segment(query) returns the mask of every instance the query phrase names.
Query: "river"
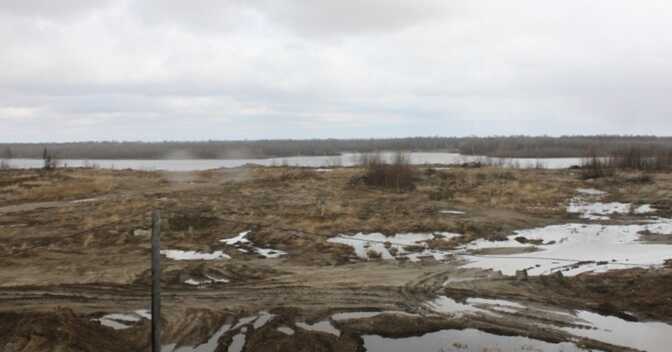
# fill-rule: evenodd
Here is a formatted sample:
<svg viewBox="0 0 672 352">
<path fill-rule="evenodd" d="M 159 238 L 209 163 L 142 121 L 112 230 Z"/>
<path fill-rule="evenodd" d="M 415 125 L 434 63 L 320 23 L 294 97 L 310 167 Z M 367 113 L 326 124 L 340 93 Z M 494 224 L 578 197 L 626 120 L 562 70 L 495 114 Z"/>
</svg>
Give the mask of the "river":
<svg viewBox="0 0 672 352">
<path fill-rule="evenodd" d="M 149 160 L 119 159 L 90 160 L 76 159 L 62 159 L 58 161 L 60 167 L 94 167 L 112 169 L 160 170 L 169 171 L 195 171 L 222 168 L 233 168 L 251 164 L 266 166 L 292 166 L 322 168 L 341 166 L 352 166 L 357 164 L 361 154 L 355 153 L 345 153 L 339 156 L 304 156 L 258 159 L 153 159 Z M 581 163 L 581 158 L 488 158 L 480 156 L 469 156 L 456 153 L 436 152 L 413 152 L 407 154 L 412 164 L 417 165 L 436 164 L 447 165 L 458 164 L 466 162 L 486 161 L 498 164 L 528 168 L 541 167 L 551 169 L 567 168 Z M 40 168 L 44 165 L 42 159 L 12 159 L 8 161 L 11 168 Z M 395 153 L 381 153 L 383 157 L 389 160 L 394 157 Z"/>
</svg>

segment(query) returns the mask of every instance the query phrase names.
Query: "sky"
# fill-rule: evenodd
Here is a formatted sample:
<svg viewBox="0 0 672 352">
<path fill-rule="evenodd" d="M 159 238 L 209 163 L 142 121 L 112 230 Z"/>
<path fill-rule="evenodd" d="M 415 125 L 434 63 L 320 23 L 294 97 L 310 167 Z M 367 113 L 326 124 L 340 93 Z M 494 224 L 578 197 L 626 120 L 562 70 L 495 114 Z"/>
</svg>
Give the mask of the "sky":
<svg viewBox="0 0 672 352">
<path fill-rule="evenodd" d="M 350 0 L 328 1 L 302 0 L 0 0 L 0 142 L 38 142 L 104 140 L 209 140 L 401 137 L 416 136 L 615 134 L 672 135 L 672 2 L 659 0 L 633 1 L 468 0 Z"/>
</svg>

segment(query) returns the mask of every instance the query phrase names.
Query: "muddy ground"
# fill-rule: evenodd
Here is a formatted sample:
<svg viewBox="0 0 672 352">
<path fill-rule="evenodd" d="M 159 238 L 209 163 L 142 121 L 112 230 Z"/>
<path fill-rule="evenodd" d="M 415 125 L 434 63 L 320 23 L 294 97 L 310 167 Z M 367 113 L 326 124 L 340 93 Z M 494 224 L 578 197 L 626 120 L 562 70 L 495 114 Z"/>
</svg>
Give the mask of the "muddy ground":
<svg viewBox="0 0 672 352">
<path fill-rule="evenodd" d="M 654 320 L 672 323 L 672 267 L 622 270 L 571 277 L 543 276 L 521 281 L 491 271 L 459 268 L 464 259 L 457 256 L 443 262 L 426 260 L 416 263 L 406 261 L 360 260 L 349 246 L 326 242 L 332 235 L 377 232 L 387 234 L 438 231 L 465 234 L 450 241 L 435 241 L 432 246 L 447 250 L 477 238 L 498 239 L 511 234 L 512 230 L 577 221 L 577 217 L 566 212 L 567 202 L 581 186 L 607 190 L 609 200 L 655 205 L 661 216 L 672 216 L 672 174 L 655 174 L 650 177 L 627 173 L 587 182 L 571 170 L 516 170 L 489 168 L 420 169 L 415 190 L 400 193 L 354 182 L 363 171 L 356 168 L 321 170 L 251 167 L 190 173 L 149 172 L 125 170 L 0 170 L 0 351 L 147 351 L 149 323 L 145 318 L 120 331 L 101 325 L 97 319 L 107 314 L 146 309 L 149 305 L 149 225 L 152 208 L 162 210 L 162 248 L 208 252 L 222 251 L 232 259 L 205 261 L 179 261 L 162 258 L 164 343 L 191 347 L 207 341 L 224 323 L 237 324 L 245 317 L 267 312 L 275 317 L 246 337 L 245 351 L 363 351 L 361 335 L 416 336 L 436 330 L 473 328 L 500 335 L 521 335 L 549 342 L 573 341 L 581 346 L 610 351 L 629 350 L 588 339 L 577 339 L 546 329 L 533 329 L 520 318 L 447 319 L 427 313 L 423 303 L 442 294 L 457 300 L 469 297 L 498 298 L 571 309 L 584 309 L 634 320 Z M 296 328 L 296 322 L 315 323 L 339 312 L 403 311 L 393 319 L 380 316 L 343 322 L 331 320 L 341 335 Z M 251 251 L 245 253 L 219 241 L 245 231 L 256 246 L 281 250 L 288 254 L 277 258 L 266 258 Z M 234 343 L 235 333 L 229 330 L 216 338 L 216 351 L 225 351 Z M 186 285 L 185 280 L 209 280 L 214 277 L 223 280 L 205 285 Z M 293 325 L 293 335 L 282 334 L 276 328 Z M 448 209 L 466 212 L 460 215 L 441 212 Z"/>
</svg>

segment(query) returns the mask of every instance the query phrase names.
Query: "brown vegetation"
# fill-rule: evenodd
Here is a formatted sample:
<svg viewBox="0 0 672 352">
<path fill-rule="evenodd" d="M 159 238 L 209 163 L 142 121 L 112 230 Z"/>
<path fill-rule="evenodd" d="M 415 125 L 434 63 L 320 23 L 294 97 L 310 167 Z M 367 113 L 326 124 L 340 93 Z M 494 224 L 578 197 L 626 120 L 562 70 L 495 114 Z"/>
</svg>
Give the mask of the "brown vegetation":
<svg viewBox="0 0 672 352">
<path fill-rule="evenodd" d="M 616 151 L 610 154 L 608 158 L 608 165 L 613 168 L 634 170 L 651 171 L 662 171 L 672 169 L 672 149 L 654 148 L 628 147 Z"/>
<path fill-rule="evenodd" d="M 411 191 L 415 189 L 415 182 L 417 178 L 417 174 L 416 167 L 410 164 L 410 160 L 407 154 L 400 153 L 396 153 L 391 162 L 385 160 L 378 154 L 363 155 L 361 159 L 360 163 L 365 169 L 365 173 L 362 179 L 364 183 L 369 186 L 395 190 L 396 192 Z"/>
<path fill-rule="evenodd" d="M 613 175 L 613 170 L 606 159 L 599 157 L 593 153 L 589 156 L 582 160 L 581 170 L 580 177 L 585 180 L 599 178 Z"/>
<path fill-rule="evenodd" d="M 602 309 L 611 286 L 622 290 L 614 301 L 614 311 L 628 310 L 639 316 L 669 319 L 669 309 L 659 309 L 669 285 L 654 288 L 659 279 L 670 281 L 669 272 L 652 272 L 620 276 L 611 273 L 591 278 L 539 279 L 517 282 L 491 272 L 456 267 L 450 262 L 391 262 L 383 260 L 357 261 L 351 247 L 326 242 L 328 237 L 341 233 L 372 232 L 388 233 L 448 231 L 466 235 L 449 241 L 436 240 L 427 244 L 432 248 L 449 248 L 474 238 L 502 238 L 517 229 L 562 222 L 566 218 L 564 202 L 573 196 L 577 187 L 596 186 L 623 201 L 652 203 L 662 213 L 672 192 L 672 174 L 655 173 L 655 183 L 625 182 L 630 173 L 618 173 L 619 183 L 605 177 L 588 183 L 576 179 L 575 170 L 523 170 L 486 167 L 433 170 L 415 167 L 413 192 L 387 192 L 378 187 L 349 187 L 348 180 L 363 173 L 362 168 L 341 168 L 322 173 L 304 169 L 275 167 L 176 173 L 111 170 L 13 170 L 0 172 L 0 265 L 0 294 L 9 304 L 0 305 L 0 341 L 26 351 L 58 350 L 107 351 L 110 340 L 130 351 L 146 349 L 148 323 L 144 320 L 132 329 L 115 331 L 90 320 L 109 313 L 129 312 L 147 307 L 149 275 L 148 219 L 151 209 L 162 209 L 162 248 L 210 251 L 220 250 L 233 257 L 227 261 L 191 262 L 162 259 L 166 338 L 192 346 L 203 342 L 229 318 L 249 316 L 263 309 L 277 316 L 263 327 L 248 333 L 247 350 L 281 338 L 287 350 L 296 350 L 294 342 L 335 351 L 355 350 L 359 340 L 352 332 L 354 328 L 374 334 L 399 329 L 423 334 L 429 321 L 436 329 L 447 321 L 455 328 L 496 328 L 504 333 L 518 335 L 517 319 L 499 323 L 409 317 L 406 325 L 390 318 L 385 326 L 382 318 L 334 323 L 342 332 L 341 337 L 298 329 L 293 322 L 317 322 L 339 311 L 412 311 L 436 295 L 465 293 L 466 297 L 510 297 L 517 301 L 556 304 L 579 308 Z M 257 246 L 287 251 L 288 255 L 277 259 L 263 259 L 219 242 L 223 238 L 232 237 L 243 231 L 252 231 L 247 238 Z M 483 280 L 456 281 L 465 291 L 446 291 L 446 279 L 475 276 Z M 185 284 L 186 279 L 207 280 L 213 277 L 230 281 L 195 287 Z M 292 338 L 275 330 L 281 325 L 294 326 L 296 331 Z M 466 214 L 452 215 L 440 213 L 448 208 L 464 210 Z M 57 200 L 39 211 L 29 205 Z M 231 333 L 220 340 L 220 350 L 232 339 Z M 70 201 L 96 197 L 90 202 Z M 652 294 L 632 295 L 633 290 Z M 322 209 L 315 210 L 316 198 Z M 73 313 L 58 310 L 60 305 Z"/>
<path fill-rule="evenodd" d="M 613 176 L 616 170 L 641 171 L 647 172 L 672 170 L 672 149 L 629 147 L 619 149 L 611 153 L 605 157 L 599 157 L 595 152 L 591 151 L 585 159 L 584 157 L 581 167 L 581 177 L 584 179 L 594 179 L 602 177 Z M 650 176 L 645 176 L 639 181 L 644 182 L 650 182 Z"/>
</svg>

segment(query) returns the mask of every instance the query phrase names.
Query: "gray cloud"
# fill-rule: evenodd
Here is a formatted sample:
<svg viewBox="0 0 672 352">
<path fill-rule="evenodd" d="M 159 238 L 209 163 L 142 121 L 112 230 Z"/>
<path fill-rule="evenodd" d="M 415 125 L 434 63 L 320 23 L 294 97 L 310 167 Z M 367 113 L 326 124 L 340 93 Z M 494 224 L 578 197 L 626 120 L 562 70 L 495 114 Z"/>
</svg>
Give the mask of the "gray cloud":
<svg viewBox="0 0 672 352">
<path fill-rule="evenodd" d="M 381 32 L 400 29 L 430 20 L 443 18 L 449 9 L 448 2 L 440 0 L 418 0 L 411 2 L 402 0 L 332 1 L 291 0 L 282 1 L 266 0 L 231 0 L 227 1 L 207 0 L 184 1 L 178 0 L 148 0 L 132 2 L 131 7 L 132 11 L 148 24 L 173 26 L 178 25 L 192 29 L 211 30 L 219 33 L 245 26 L 250 30 L 264 26 L 264 22 L 272 22 L 274 32 L 281 27 L 303 36 L 317 37 L 327 35 L 356 34 L 370 32 Z"/>
<path fill-rule="evenodd" d="M 111 0 L 61 0 L 57 1 L 43 0 L 21 0 L 19 1 L 4 1 L 0 2 L 0 13 L 16 16 L 55 20 L 58 19 L 72 19 L 72 17 L 86 13 L 95 10 L 103 9 L 111 3 Z"/>
<path fill-rule="evenodd" d="M 266 1 L 78 1 L 57 2 L 39 1 L 5 1 L 0 4 L 0 67 L 0 103 L 0 141 L 110 139 L 205 139 L 349 137 L 424 135 L 614 133 L 672 134 L 672 101 L 665 95 L 672 89 L 672 39 L 666 31 L 672 19 L 672 4 L 655 0 L 641 4 L 624 0 L 554 3 L 534 1 L 507 2 L 482 0 L 456 3 L 443 1 Z"/>
<path fill-rule="evenodd" d="M 293 0 L 282 2 L 267 0 L 254 2 L 255 9 L 266 16 L 272 21 L 286 26 L 303 35 L 314 36 L 341 34 L 357 34 L 371 32 L 397 31 L 407 27 L 433 20 L 439 20 L 447 15 L 449 8 L 448 2 L 440 0 L 418 0 L 414 1 L 396 0 L 342 1 L 319 2 L 308 0 Z"/>
</svg>

